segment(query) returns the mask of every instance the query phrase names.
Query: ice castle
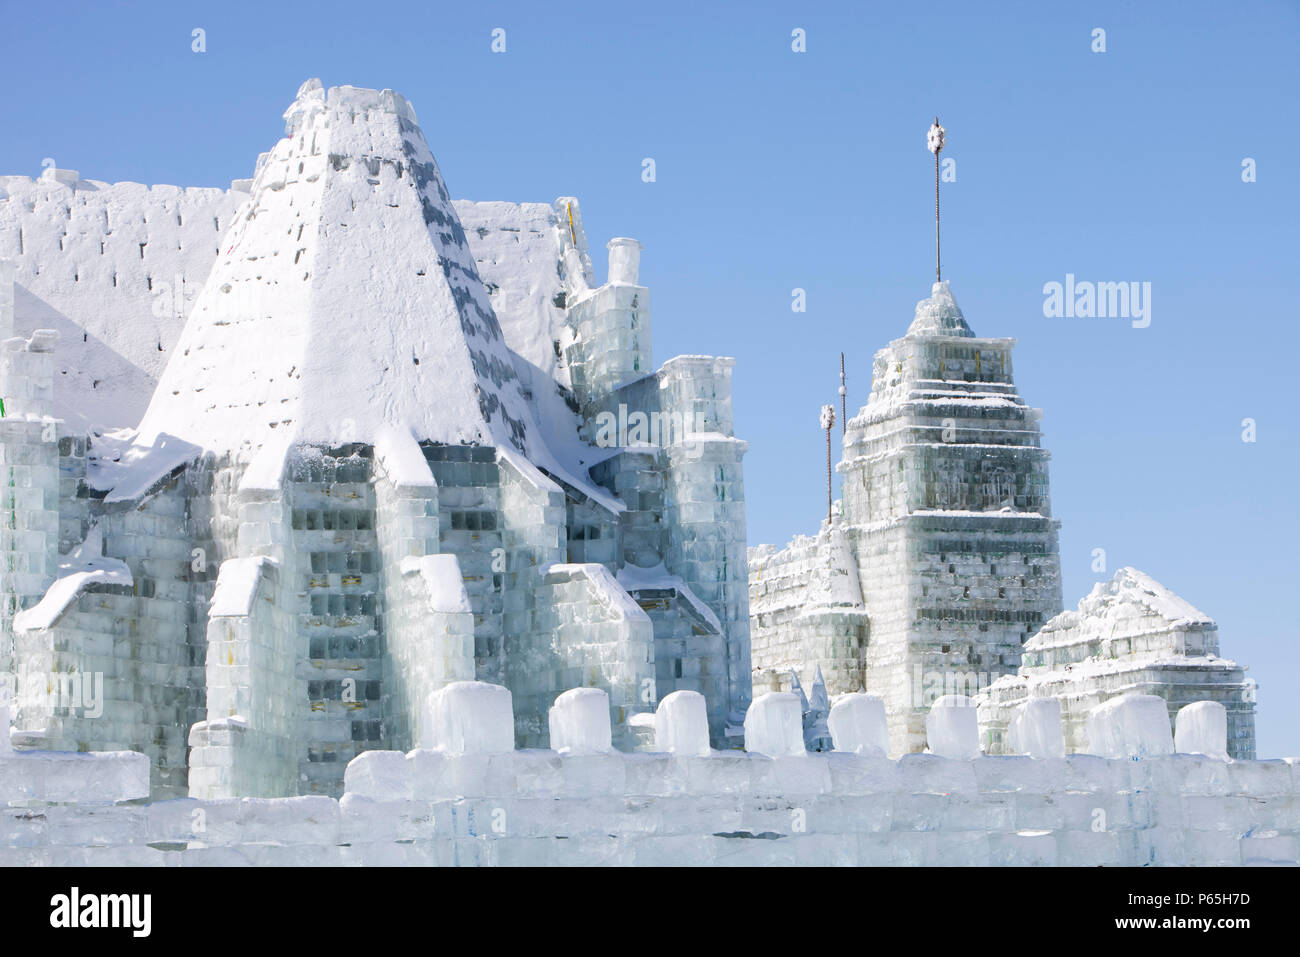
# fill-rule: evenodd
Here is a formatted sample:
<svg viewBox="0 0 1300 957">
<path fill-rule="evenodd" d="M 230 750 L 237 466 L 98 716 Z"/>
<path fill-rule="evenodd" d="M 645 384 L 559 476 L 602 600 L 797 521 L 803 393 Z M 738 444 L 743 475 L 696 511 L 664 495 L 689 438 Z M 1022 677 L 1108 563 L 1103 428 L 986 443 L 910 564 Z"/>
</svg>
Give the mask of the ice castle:
<svg viewBox="0 0 1300 957">
<path fill-rule="evenodd" d="M 842 500 L 817 536 L 746 551 L 742 459 L 747 445 L 733 435 L 731 359 L 682 355 L 659 366 L 652 359 L 649 291 L 638 282 L 640 244 L 616 237 L 608 242 L 608 280 L 597 285 L 577 199 L 547 204 L 452 201 L 412 109 L 399 94 L 307 82 L 285 114 L 286 135 L 227 191 L 88 181 L 51 167 L 41 178 L 0 177 L 0 713 L 12 708 L 12 745 L 33 752 L 141 752 L 153 798 L 339 796 L 353 775 L 450 733 L 426 705 L 469 680 L 506 688 L 514 740 L 493 747 L 554 748 L 561 697 L 625 753 L 672 739 L 657 717 L 675 692 L 698 694 L 707 744 L 719 751 L 775 735 L 769 748 L 827 750 L 873 707 L 869 747 L 897 755 L 942 750 L 934 736 L 954 695 L 979 699 L 979 745 L 988 755 L 1025 747 L 1016 728 L 1043 701 L 1059 702 L 1064 747 L 1085 747 L 1085 724 L 1115 698 L 1165 699 L 1171 719 L 1207 699 L 1222 704 L 1233 757 L 1253 757 L 1253 684 L 1225 658 L 1212 621 L 1138 571 L 1127 569 L 1063 613 L 1056 523 L 1036 412 L 1020 398 L 1011 375 L 1013 339 L 976 338 L 945 282 L 937 282 L 904 336 L 876 354 L 869 403 L 846 424 Z M 810 697 L 767 693 L 818 674 Z"/>
<path fill-rule="evenodd" d="M 519 747 L 546 746 L 548 709 L 563 690 L 587 685 L 606 692 L 614 742 L 629 750 L 648 734 L 657 701 L 677 689 L 703 693 L 713 745 L 736 743 L 751 691 L 742 458 L 747 445 L 733 436 L 729 358 L 686 356 L 653 366 L 648 289 L 638 284 L 639 243 L 623 237 L 610 240 L 608 281 L 597 285 L 576 199 L 540 204 L 453 202 L 408 101 L 394 92 L 323 86 L 306 82 L 285 114 L 285 136 L 230 191 L 98 182 L 52 167 L 39 179 L 0 177 L 0 365 L 3 570 L 0 574 L 0 672 L 11 686 L 14 745 L 56 751 L 140 751 L 149 757 L 154 797 L 340 795 L 346 764 L 363 750 L 411 748 L 421 737 L 428 694 L 454 680 L 488 680 L 511 690 Z"/>
</svg>

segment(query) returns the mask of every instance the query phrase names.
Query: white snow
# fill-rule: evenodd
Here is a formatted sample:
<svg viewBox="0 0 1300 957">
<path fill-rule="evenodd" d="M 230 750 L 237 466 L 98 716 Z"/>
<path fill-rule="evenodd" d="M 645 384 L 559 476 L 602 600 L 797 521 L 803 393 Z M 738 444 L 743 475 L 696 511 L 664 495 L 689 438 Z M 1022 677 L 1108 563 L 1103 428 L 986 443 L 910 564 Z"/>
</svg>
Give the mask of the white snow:
<svg viewBox="0 0 1300 957">
<path fill-rule="evenodd" d="M 1118 633 L 1126 637 L 1172 631 L 1179 629 L 1214 627 L 1213 620 L 1148 575 L 1132 567 L 1123 567 L 1118 570 L 1110 581 L 1096 583 L 1091 592 L 1078 603 L 1077 610 L 1065 611 L 1048 622 L 1025 646 L 1027 653 L 1092 642 L 1104 642 Z"/>
<path fill-rule="evenodd" d="M 628 592 L 644 589 L 675 589 L 680 597 L 686 602 L 720 634 L 724 633 L 722 625 L 716 614 L 695 594 L 681 577 L 668 573 L 665 563 L 661 562 L 657 566 L 647 567 L 626 564 L 617 571 L 617 582 Z"/>
<path fill-rule="evenodd" d="M 563 754 L 595 754 L 612 752 L 612 731 L 608 693 L 598 688 L 584 687 L 569 690 L 558 696 L 548 713 L 550 743 L 551 749 Z"/>
<path fill-rule="evenodd" d="M 454 553 L 440 554 L 401 558 L 400 569 L 402 575 L 419 575 L 426 589 L 428 597 L 428 610 L 437 613 L 472 613 L 472 608 L 465 587 L 458 559 Z"/>
<path fill-rule="evenodd" d="M 247 207 L 230 231 L 141 424 L 141 433 L 168 432 L 211 451 L 249 454 L 282 430 L 304 443 L 373 442 L 386 426 L 409 428 L 418 440 L 528 448 L 539 443 L 533 413 L 523 398 L 512 358 L 432 155 L 400 95 L 343 86 L 326 92 L 309 81 L 286 113 L 287 133 L 260 164 Z"/>
<path fill-rule="evenodd" d="M 249 615 L 252 611 L 257 589 L 264 568 L 278 564 L 275 559 L 267 556 L 228 559 L 221 564 L 209 612 L 210 617 L 237 617 Z"/>
<path fill-rule="evenodd" d="M 420 742 L 422 747 L 450 754 L 489 754 L 509 752 L 514 749 L 514 718 L 511 692 L 503 686 L 477 681 L 461 681 L 448 684 L 429 694 L 426 705 L 426 719 L 423 726 L 424 740 Z"/>
<path fill-rule="evenodd" d="M 1220 702 L 1205 700 L 1185 706 L 1177 712 L 1175 724 L 1175 750 L 1180 753 L 1202 754 L 1220 760 L 1227 760 L 1227 711 Z"/>
<path fill-rule="evenodd" d="M 940 756 L 959 759 L 978 758 L 980 751 L 977 709 L 973 700 L 968 695 L 941 695 L 933 704 L 925 719 L 927 742 L 930 752 Z"/>
<path fill-rule="evenodd" d="M 138 499 L 159 481 L 197 457 L 203 450 L 172 435 L 161 433 L 146 438 L 125 429 L 95 438 L 88 453 L 86 483 L 94 489 L 111 490 L 104 500 L 109 503 Z"/>
<path fill-rule="evenodd" d="M 558 573 L 585 577 L 592 585 L 596 596 L 618 620 L 632 619 L 649 621 L 648 616 L 606 567 L 597 563 L 558 563 L 547 567 L 546 574 Z"/>
<path fill-rule="evenodd" d="M 248 197 L 246 192 L 121 182 L 115 184 L 79 177 L 74 185 L 47 177 L 0 176 L 0 258 L 16 263 L 15 314 L 16 335 L 47 327 L 62 334 L 56 355 L 55 416 L 66 420 L 71 431 L 109 430 L 136 426 L 217 255 L 218 245 Z"/>
<path fill-rule="evenodd" d="M 827 724 L 833 740 L 835 750 L 883 757 L 889 754 L 888 724 L 884 702 L 879 696 L 862 693 L 847 693 L 837 697 L 830 709 Z"/>
<path fill-rule="evenodd" d="M 437 485 L 427 461 L 409 429 L 385 424 L 376 434 L 374 449 L 376 458 L 390 481 L 399 488 L 431 488 Z"/>
<path fill-rule="evenodd" d="M 754 699 L 746 714 L 744 722 L 746 751 L 774 757 L 801 755 L 805 753 L 800 696 L 789 692 L 769 692 Z"/>
<path fill-rule="evenodd" d="M 122 560 L 102 556 L 102 534 L 97 524 L 91 526 L 84 541 L 70 552 L 59 566 L 59 574 L 38 604 L 16 615 L 13 624 L 14 632 L 28 632 L 51 628 L 90 584 L 98 583 L 132 586 L 134 581 L 128 566 Z"/>
<path fill-rule="evenodd" d="M 1118 696 L 1092 709 L 1087 716 L 1086 725 L 1090 753 L 1112 758 L 1129 757 L 1141 757 L 1174 753 L 1174 745 L 1167 706 L 1163 698 L 1152 695 L 1132 694 Z"/>
</svg>

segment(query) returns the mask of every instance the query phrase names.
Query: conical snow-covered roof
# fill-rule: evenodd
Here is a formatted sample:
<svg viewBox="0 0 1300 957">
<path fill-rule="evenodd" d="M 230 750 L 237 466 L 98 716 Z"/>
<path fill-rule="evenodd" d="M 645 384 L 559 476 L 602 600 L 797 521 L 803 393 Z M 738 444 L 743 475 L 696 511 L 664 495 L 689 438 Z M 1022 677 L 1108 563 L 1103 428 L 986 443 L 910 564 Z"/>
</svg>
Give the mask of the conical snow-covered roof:
<svg viewBox="0 0 1300 957">
<path fill-rule="evenodd" d="M 288 441 L 330 444 L 371 441 L 391 427 L 409 430 L 415 439 L 512 447 L 526 453 L 540 441 L 511 358 L 444 182 L 410 105 L 399 94 L 343 86 L 324 91 L 318 79 L 306 82 L 285 114 L 286 136 L 260 159 L 250 198 L 236 217 L 139 428 L 142 441 L 163 432 L 212 451 L 249 455 L 264 446 L 282 446 Z"/>
<path fill-rule="evenodd" d="M 907 336 L 950 336 L 973 337 L 974 333 L 967 324 L 962 313 L 951 292 L 947 280 L 933 283 L 931 296 L 918 302 L 916 308 L 914 318 L 907 332 Z"/>
</svg>

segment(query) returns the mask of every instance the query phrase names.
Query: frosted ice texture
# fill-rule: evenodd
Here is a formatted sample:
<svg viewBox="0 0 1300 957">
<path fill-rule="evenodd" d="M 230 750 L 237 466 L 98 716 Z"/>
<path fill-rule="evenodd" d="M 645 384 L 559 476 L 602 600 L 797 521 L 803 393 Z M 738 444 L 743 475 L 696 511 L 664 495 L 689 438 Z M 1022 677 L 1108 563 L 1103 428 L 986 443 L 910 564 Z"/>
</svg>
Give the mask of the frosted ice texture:
<svg viewBox="0 0 1300 957">
<path fill-rule="evenodd" d="M 889 750 L 888 723 L 883 700 L 879 696 L 863 693 L 847 693 L 837 698 L 831 707 L 827 722 L 836 750 L 885 757 Z"/>
<path fill-rule="evenodd" d="M 570 754 L 598 754 L 612 751 L 609 695 L 599 688 L 574 688 L 558 696 L 548 715 L 551 746 L 552 750 Z"/>
<path fill-rule="evenodd" d="M 655 743 L 656 750 L 686 755 L 708 755 L 710 751 L 709 731 L 706 701 L 702 694 L 687 689 L 669 693 L 660 702 L 654 715 Z"/>
<path fill-rule="evenodd" d="M 1228 759 L 1227 748 L 1227 713 L 1225 707 L 1217 701 L 1199 701 L 1181 708 L 1177 713 L 1175 727 L 1175 750 L 1180 753 L 1194 753 L 1224 760 Z"/>
<path fill-rule="evenodd" d="M 487 754 L 507 752 L 514 749 L 514 721 L 511 692 L 502 686 L 479 681 L 461 681 L 448 684 L 429 695 L 425 731 L 426 739 L 421 742 L 424 747 L 452 754 Z"/>
<path fill-rule="evenodd" d="M 1174 753 L 1174 745 L 1167 705 L 1163 698 L 1152 695 L 1133 694 L 1115 697 L 1093 709 L 1088 715 L 1086 725 L 1090 752 L 1107 757 L 1141 757 Z"/>
<path fill-rule="evenodd" d="M 1010 722 L 1008 732 L 1009 745 L 1013 752 L 1039 758 L 1050 758 L 1063 757 L 1066 751 L 1061 723 L 1061 708 L 1059 700 L 1055 696 L 1029 699 L 1017 709 Z"/>
<path fill-rule="evenodd" d="M 976 708 L 973 699 L 964 695 L 943 695 L 935 701 L 926 717 L 925 725 L 929 750 L 939 756 L 962 759 L 974 758 L 980 756 L 979 733 Z"/>
<path fill-rule="evenodd" d="M 772 757 L 779 757 L 804 754 L 803 716 L 799 695 L 788 692 L 771 692 L 754 699 L 747 712 L 744 720 L 745 748 L 748 752 L 763 754 Z"/>
</svg>

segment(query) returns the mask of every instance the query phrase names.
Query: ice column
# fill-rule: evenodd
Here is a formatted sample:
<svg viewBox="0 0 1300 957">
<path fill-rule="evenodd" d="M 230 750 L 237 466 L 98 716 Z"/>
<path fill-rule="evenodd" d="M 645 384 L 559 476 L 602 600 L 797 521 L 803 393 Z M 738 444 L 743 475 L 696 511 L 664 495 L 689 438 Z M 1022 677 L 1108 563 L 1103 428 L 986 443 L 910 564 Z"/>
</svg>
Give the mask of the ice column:
<svg viewBox="0 0 1300 957">
<path fill-rule="evenodd" d="M 800 696 L 789 692 L 770 692 L 755 699 L 748 708 L 744 722 L 746 751 L 775 757 L 805 754 Z"/>
<path fill-rule="evenodd" d="M 972 699 L 964 695 L 943 695 L 936 700 L 926 717 L 926 732 L 929 749 L 934 754 L 949 758 L 966 759 L 978 757 L 980 753 L 977 710 Z"/>
<path fill-rule="evenodd" d="M 705 697 L 697 691 L 681 690 L 669 694 L 660 701 L 654 717 L 655 735 L 655 746 L 657 750 L 679 754 L 707 756 L 710 752 L 709 729 Z"/>
<path fill-rule="evenodd" d="M 453 754 L 488 754 L 508 752 L 514 750 L 514 719 L 511 692 L 503 686 L 477 681 L 458 681 L 446 685 L 428 695 L 421 747 Z"/>
<path fill-rule="evenodd" d="M 827 722 L 833 741 L 835 750 L 886 757 L 889 751 L 888 722 L 883 700 L 879 696 L 863 693 L 849 693 L 838 697 L 830 710 Z"/>
<path fill-rule="evenodd" d="M 637 240 L 625 237 L 617 237 L 608 241 L 609 259 L 608 282 L 613 283 L 622 283 L 636 285 L 638 281 L 640 252 L 643 247 Z"/>
<path fill-rule="evenodd" d="M 1063 757 L 1066 751 L 1061 721 L 1061 709 L 1059 700 L 1055 696 L 1029 699 L 1017 709 L 1008 724 L 1008 743 L 1012 752 L 1038 758 L 1050 758 Z"/>
<path fill-rule="evenodd" d="M 609 697 L 605 691 L 597 688 L 584 687 L 569 690 L 559 696 L 549 711 L 549 728 L 551 749 L 561 753 L 576 754 L 606 753 L 612 751 Z"/>
<path fill-rule="evenodd" d="M 1227 711 L 1222 704 L 1212 701 L 1200 701 L 1186 706 L 1179 710 L 1176 717 L 1175 738 L 1175 750 L 1180 753 L 1201 754 L 1221 760 L 1227 760 Z"/>
</svg>

